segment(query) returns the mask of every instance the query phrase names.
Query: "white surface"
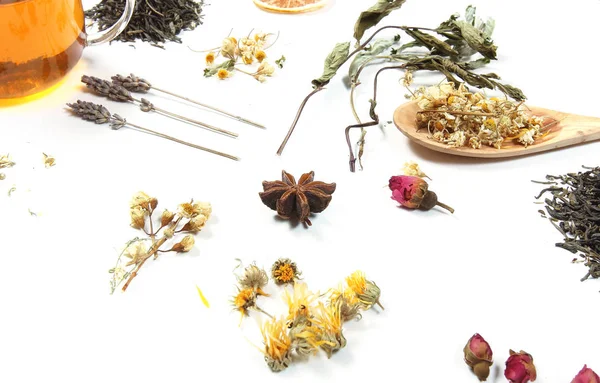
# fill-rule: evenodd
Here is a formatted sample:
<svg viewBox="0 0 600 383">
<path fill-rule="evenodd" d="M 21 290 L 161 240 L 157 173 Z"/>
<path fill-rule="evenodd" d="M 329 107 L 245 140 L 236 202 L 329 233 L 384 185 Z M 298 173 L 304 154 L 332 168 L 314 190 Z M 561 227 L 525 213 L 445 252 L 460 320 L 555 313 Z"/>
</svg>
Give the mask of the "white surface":
<svg viewBox="0 0 600 383">
<path fill-rule="evenodd" d="M 562 236 L 538 214 L 534 196 L 542 188 L 529 180 L 579 170 L 581 165 L 598 165 L 597 143 L 519 159 L 483 161 L 439 155 L 411 144 L 392 124 L 368 130 L 363 172 L 349 173 L 343 129 L 353 121 L 341 75 L 310 101 L 282 157 L 274 155 L 302 99 L 310 90 L 310 80 L 321 73 L 323 59 L 336 42 L 351 39 L 354 20 L 372 1 L 337 1 L 314 15 L 288 16 L 261 12 L 248 0 L 218 1 L 205 8 L 205 25 L 184 35 L 184 45 L 168 44 L 166 52 L 138 43 L 137 50 L 121 43 L 89 49 L 63 86 L 44 99 L 0 110 L 0 153 L 11 152 L 17 164 L 0 183 L 1 276 L 0 281 L 0 382 L 146 382 L 253 381 L 270 382 L 381 381 L 477 382 L 462 360 L 462 347 L 472 334 L 479 331 L 493 346 L 495 364 L 490 381 L 505 382 L 502 374 L 509 348 L 533 354 L 540 383 L 569 382 L 585 363 L 600 372 L 596 318 L 600 317 L 600 282 L 579 282 L 587 268 L 570 264 L 571 254 L 553 246 Z M 274 375 L 245 337 L 260 346 L 260 334 L 255 315 L 237 328 L 239 316 L 228 303 L 234 289 L 234 257 L 268 268 L 280 255 L 295 259 L 311 289 L 324 291 L 358 268 L 381 287 L 385 312 L 367 311 L 362 321 L 345 325 L 348 346 L 329 360 L 322 354 Z M 592 69 L 600 3 L 596 0 L 559 1 L 502 1 L 478 1 L 478 14 L 496 17 L 495 41 L 499 47 L 499 60 L 488 67 L 524 90 L 531 104 L 597 117 L 597 78 Z M 129 228 L 128 201 L 139 189 L 159 198 L 159 207 L 172 209 L 191 197 L 212 202 L 214 214 L 189 255 L 166 255 L 147 263 L 125 294 L 108 295 L 109 273 L 121 245 L 138 233 Z M 133 72 L 164 88 L 179 92 L 267 124 L 266 132 L 151 94 L 152 101 L 240 133 L 238 141 L 83 93 L 78 80 L 83 73 L 103 77 Z M 224 81 L 203 78 L 203 55 L 188 50 L 215 47 L 233 26 L 235 36 L 254 28 L 282 33 L 270 57 L 287 56 L 286 67 L 263 84 L 241 74 Z M 262 180 L 276 180 L 283 168 L 296 176 L 314 169 L 317 179 L 338 184 L 331 206 L 307 229 L 277 220 L 258 198 Z M 131 121 L 243 157 L 238 163 L 127 129 L 115 131 L 70 117 L 62 106 L 77 99 L 100 102 Z M 433 180 L 429 186 L 457 213 L 408 211 L 397 207 L 384 185 L 408 160 L 416 160 Z M 468 1 L 409 2 L 382 23 L 433 27 L 456 11 L 462 13 Z M 385 122 L 407 93 L 398 83 L 402 73 L 384 73 L 377 111 Z M 361 115 L 366 119 L 374 69 L 366 70 L 357 98 Z M 270 286 L 274 298 L 261 300 L 263 308 L 281 315 L 285 310 L 277 288 Z M 56 156 L 57 166 L 44 170 L 41 151 Z M 194 284 L 200 285 L 212 306 L 209 310 L 200 303 Z M 436 83 L 440 78 L 417 74 L 416 83 Z M 14 184 L 17 190 L 10 199 L 6 192 Z"/>
</svg>

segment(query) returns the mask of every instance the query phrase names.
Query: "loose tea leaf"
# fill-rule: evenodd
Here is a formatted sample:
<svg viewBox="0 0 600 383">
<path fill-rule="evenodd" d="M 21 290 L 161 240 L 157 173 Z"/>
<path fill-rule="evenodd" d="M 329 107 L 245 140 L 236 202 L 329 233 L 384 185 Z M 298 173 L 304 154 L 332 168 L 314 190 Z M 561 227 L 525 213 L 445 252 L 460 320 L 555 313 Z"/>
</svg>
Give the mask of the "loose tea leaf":
<svg viewBox="0 0 600 383">
<path fill-rule="evenodd" d="M 204 4 L 203 0 L 137 0 L 132 17 L 124 31 L 114 39 L 125 42 L 132 42 L 138 40 L 149 42 L 161 48 L 161 44 L 170 41 L 181 43 L 179 35 L 183 30 L 192 30 L 202 23 L 202 8 Z M 103 0 L 97 5 L 85 12 L 86 16 L 97 23 L 101 31 L 110 27 L 118 21 L 123 13 L 125 6 L 125 0 Z"/>
<path fill-rule="evenodd" d="M 338 70 L 345 62 L 348 58 L 350 45 L 349 41 L 344 43 L 338 43 L 331 52 L 328 56 L 325 61 L 323 74 L 318 78 L 313 80 L 312 83 L 315 88 L 321 87 L 327 84 L 334 77 Z"/>
<path fill-rule="evenodd" d="M 359 42 L 363 36 L 366 30 L 376 25 L 385 17 L 394 10 L 399 9 L 404 4 L 406 0 L 378 0 L 377 3 L 367 10 L 361 13 L 355 24 L 354 31 L 354 38 Z"/>
<path fill-rule="evenodd" d="M 543 189 L 536 199 L 540 199 L 544 194 L 549 193 L 551 197 L 544 200 L 546 210 L 554 227 L 564 235 L 564 241 L 555 245 L 581 257 L 589 270 L 581 280 L 583 281 L 589 278 L 600 278 L 600 167 L 589 168 L 583 167 L 587 170 L 583 172 L 565 174 L 559 176 L 549 175 L 545 176 L 553 185 Z"/>
</svg>

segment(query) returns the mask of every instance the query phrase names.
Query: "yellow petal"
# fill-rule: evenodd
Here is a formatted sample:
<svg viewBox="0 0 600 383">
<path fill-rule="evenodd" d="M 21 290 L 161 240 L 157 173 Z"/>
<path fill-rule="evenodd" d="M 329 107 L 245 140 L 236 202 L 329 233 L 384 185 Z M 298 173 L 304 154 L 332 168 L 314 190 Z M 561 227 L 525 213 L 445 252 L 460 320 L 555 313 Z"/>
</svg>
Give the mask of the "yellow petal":
<svg viewBox="0 0 600 383">
<path fill-rule="evenodd" d="M 196 285 L 197 291 L 201 300 L 204 305 L 208 308 L 210 307 L 209 303 L 203 294 L 200 288 Z"/>
</svg>

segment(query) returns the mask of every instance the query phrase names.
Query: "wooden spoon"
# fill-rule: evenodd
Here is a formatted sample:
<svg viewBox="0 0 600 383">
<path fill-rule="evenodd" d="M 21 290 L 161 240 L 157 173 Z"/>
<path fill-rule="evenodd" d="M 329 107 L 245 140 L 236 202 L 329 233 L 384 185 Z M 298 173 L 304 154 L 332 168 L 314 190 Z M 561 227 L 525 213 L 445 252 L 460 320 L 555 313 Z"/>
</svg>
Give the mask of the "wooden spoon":
<svg viewBox="0 0 600 383">
<path fill-rule="evenodd" d="M 535 107 L 529 107 L 533 115 L 546 117 L 551 130 L 546 136 L 538 140 L 532 145 L 526 147 L 514 140 L 505 142 L 501 149 L 483 145 L 478 150 L 470 147 L 451 147 L 446 144 L 430 139 L 427 129 L 416 130 L 416 115 L 420 108 L 415 100 L 402 105 L 395 110 L 393 120 L 398 129 L 411 140 L 425 147 L 436 151 L 460 156 L 484 158 L 499 158 L 520 156 L 569 146 L 600 139 L 600 118 L 581 116 Z"/>
</svg>

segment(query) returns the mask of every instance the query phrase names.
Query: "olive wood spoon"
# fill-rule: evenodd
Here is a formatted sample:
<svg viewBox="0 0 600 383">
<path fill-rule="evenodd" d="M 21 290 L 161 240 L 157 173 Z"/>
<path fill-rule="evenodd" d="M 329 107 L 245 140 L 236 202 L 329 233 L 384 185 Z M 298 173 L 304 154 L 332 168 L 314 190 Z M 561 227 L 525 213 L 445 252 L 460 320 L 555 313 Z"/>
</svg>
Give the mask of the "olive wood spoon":
<svg viewBox="0 0 600 383">
<path fill-rule="evenodd" d="M 549 133 L 536 141 L 533 145 L 525 146 L 513 140 L 504 142 L 501 149 L 483 145 L 478 150 L 471 147 L 452 147 L 429 138 L 427 129 L 416 130 L 416 115 L 420 108 L 416 101 L 411 101 L 400 106 L 395 110 L 393 118 L 396 127 L 411 140 L 429 149 L 440 152 L 459 156 L 485 158 L 500 158 L 521 156 L 579 144 L 600 139 L 600 118 L 582 116 L 535 107 L 528 107 L 533 115 L 546 117 L 545 122 L 549 128 Z"/>
</svg>

